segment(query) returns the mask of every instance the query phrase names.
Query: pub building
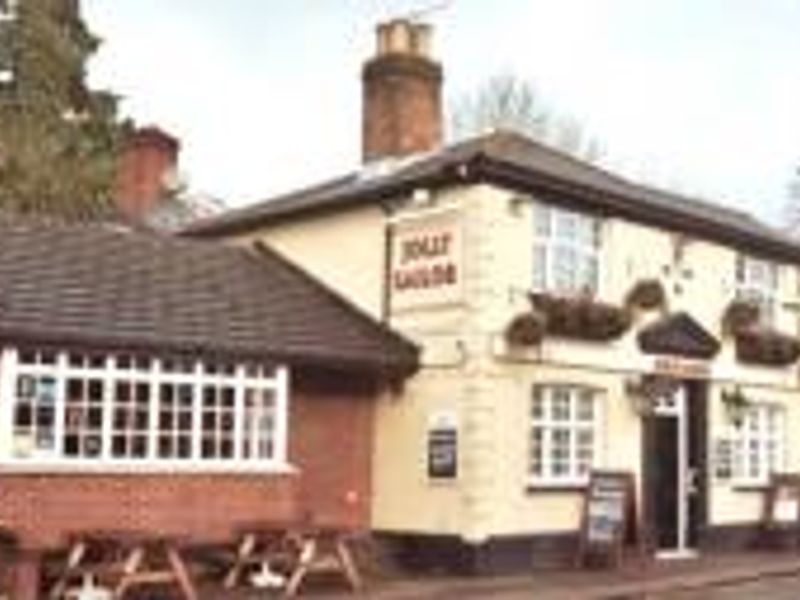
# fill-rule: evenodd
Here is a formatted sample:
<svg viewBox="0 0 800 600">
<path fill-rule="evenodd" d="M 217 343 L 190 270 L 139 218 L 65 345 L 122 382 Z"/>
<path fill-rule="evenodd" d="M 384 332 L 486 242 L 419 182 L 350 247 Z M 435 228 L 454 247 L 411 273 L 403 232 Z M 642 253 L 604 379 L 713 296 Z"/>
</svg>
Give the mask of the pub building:
<svg viewBox="0 0 800 600">
<path fill-rule="evenodd" d="M 93 531 L 134 531 L 178 538 L 190 545 L 232 544 L 238 529 L 245 523 L 310 521 L 328 526 L 363 529 L 369 525 L 373 415 L 378 397 L 399 385 L 416 367 L 418 350 L 262 244 L 244 248 L 205 241 L 184 239 L 107 224 L 70 225 L 4 216 L 0 220 L 0 526 L 17 539 L 17 570 L 12 597 L 16 600 L 38 597 L 41 563 L 53 550 L 64 549 L 68 536 Z"/>
<path fill-rule="evenodd" d="M 184 232 L 189 236 L 228 240 L 246 247 L 263 242 L 421 348 L 421 368 L 398 389 L 377 399 L 373 435 L 371 528 L 406 564 L 483 572 L 521 569 L 569 561 L 578 545 L 587 479 L 593 469 L 631 473 L 639 531 L 656 557 L 682 556 L 750 545 L 756 537 L 771 474 L 800 472 L 800 446 L 792 433 L 800 429 L 800 390 L 798 386 L 798 243 L 742 212 L 640 185 L 514 133 L 495 131 L 451 145 L 442 145 L 442 67 L 432 58 L 429 26 L 398 19 L 377 27 L 377 52 L 363 67 L 363 165 L 351 174 L 200 222 Z"/>
</svg>

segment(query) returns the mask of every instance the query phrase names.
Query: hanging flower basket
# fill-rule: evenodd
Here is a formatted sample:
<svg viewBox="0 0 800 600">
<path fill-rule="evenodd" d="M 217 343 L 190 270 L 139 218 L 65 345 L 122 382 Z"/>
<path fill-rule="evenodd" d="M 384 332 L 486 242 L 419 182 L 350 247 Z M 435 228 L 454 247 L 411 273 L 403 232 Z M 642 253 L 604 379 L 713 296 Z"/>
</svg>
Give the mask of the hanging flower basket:
<svg viewBox="0 0 800 600">
<path fill-rule="evenodd" d="M 555 336 L 593 341 L 608 341 L 618 338 L 630 327 L 632 319 L 629 311 L 617 306 L 595 301 L 588 297 L 558 297 L 545 294 L 531 294 L 531 300 L 534 310 L 544 316 L 546 323 L 546 333 Z"/>
<path fill-rule="evenodd" d="M 744 363 L 766 366 L 783 367 L 793 364 L 800 356 L 800 340 L 796 337 L 765 329 L 751 329 L 737 334 L 735 340 L 737 359 Z"/>
<path fill-rule="evenodd" d="M 542 315 L 535 312 L 529 312 L 518 315 L 512 319 L 505 331 L 505 338 L 508 344 L 514 346 L 533 346 L 539 344 L 544 336 L 546 329 L 546 324 L 545 319 Z"/>
<path fill-rule="evenodd" d="M 760 313 L 758 305 L 744 300 L 734 300 L 727 306 L 722 318 L 722 329 L 724 334 L 734 336 L 753 328 L 757 325 L 759 319 Z"/>
<path fill-rule="evenodd" d="M 666 293 L 660 281 L 656 279 L 644 279 L 636 282 L 626 295 L 625 302 L 625 306 L 630 309 L 649 310 L 662 309 L 666 308 Z"/>
</svg>

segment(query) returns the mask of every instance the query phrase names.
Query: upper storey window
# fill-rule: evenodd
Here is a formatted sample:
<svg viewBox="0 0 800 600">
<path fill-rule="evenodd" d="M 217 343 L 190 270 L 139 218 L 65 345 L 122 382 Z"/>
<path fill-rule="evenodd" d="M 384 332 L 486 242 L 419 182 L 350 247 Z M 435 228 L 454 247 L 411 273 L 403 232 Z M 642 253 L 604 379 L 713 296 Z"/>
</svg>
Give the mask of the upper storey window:
<svg viewBox="0 0 800 600">
<path fill-rule="evenodd" d="M 597 292 L 599 283 L 600 222 L 597 218 L 567 210 L 534 203 L 533 289 L 539 291 L 545 291 L 561 294 L 593 294 Z"/>
<path fill-rule="evenodd" d="M 736 298 L 756 304 L 759 308 L 759 319 L 763 325 L 774 325 L 777 308 L 778 282 L 778 269 L 776 264 L 765 260 L 739 255 L 737 259 L 736 276 Z"/>
</svg>

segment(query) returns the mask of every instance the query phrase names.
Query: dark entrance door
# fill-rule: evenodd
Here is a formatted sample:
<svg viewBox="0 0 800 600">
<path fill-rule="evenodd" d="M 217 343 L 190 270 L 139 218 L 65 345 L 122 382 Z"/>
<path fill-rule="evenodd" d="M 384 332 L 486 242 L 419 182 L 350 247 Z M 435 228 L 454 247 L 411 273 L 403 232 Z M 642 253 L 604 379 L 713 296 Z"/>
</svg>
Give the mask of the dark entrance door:
<svg viewBox="0 0 800 600">
<path fill-rule="evenodd" d="M 652 427 L 652 454 L 649 458 L 651 492 L 653 500 L 652 515 L 656 546 L 659 550 L 679 548 L 679 511 L 681 500 L 679 490 L 679 475 L 680 463 L 678 454 L 679 434 L 679 417 L 671 415 L 659 414 L 654 417 Z"/>
<path fill-rule="evenodd" d="M 644 423 L 643 458 L 645 516 L 651 540 L 657 551 L 666 554 L 684 554 L 696 545 L 699 530 L 705 521 L 705 494 L 706 402 L 705 385 L 699 382 L 682 382 L 677 388 L 658 399 L 654 412 Z"/>
</svg>

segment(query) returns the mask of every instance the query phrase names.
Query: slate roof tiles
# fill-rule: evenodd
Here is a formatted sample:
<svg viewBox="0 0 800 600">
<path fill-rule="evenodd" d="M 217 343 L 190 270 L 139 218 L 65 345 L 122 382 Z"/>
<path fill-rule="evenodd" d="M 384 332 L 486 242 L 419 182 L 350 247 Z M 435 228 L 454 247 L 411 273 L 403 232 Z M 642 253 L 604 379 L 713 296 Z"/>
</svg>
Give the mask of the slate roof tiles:
<svg viewBox="0 0 800 600">
<path fill-rule="evenodd" d="M 14 219 L 0 217 L 0 340 L 72 344 L 267 357 L 301 363 L 407 372 L 416 368 L 417 350 L 412 344 L 359 311 L 269 248 L 241 248 L 213 242 L 177 238 L 110 225 L 71 225 Z"/>
</svg>

